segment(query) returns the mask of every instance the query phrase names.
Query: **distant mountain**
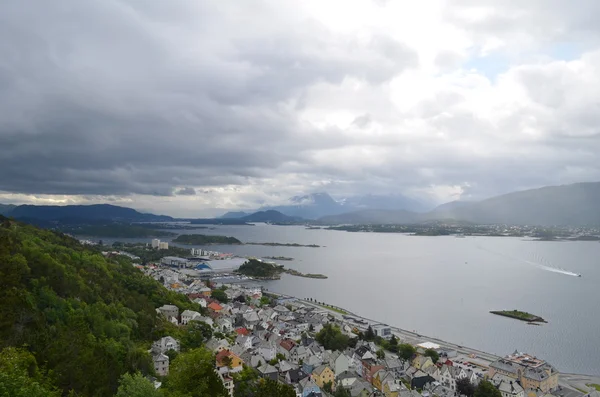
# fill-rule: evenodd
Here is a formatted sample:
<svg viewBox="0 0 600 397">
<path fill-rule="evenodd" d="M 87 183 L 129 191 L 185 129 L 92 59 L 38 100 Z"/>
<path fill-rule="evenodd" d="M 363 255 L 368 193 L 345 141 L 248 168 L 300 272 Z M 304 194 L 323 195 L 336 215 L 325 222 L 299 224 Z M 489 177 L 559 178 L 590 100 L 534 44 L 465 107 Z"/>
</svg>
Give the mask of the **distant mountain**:
<svg viewBox="0 0 600 397">
<path fill-rule="evenodd" d="M 418 201 L 402 195 L 380 195 L 366 194 L 368 195 L 354 196 L 347 198 L 342 201 L 342 205 L 347 208 L 355 208 L 356 210 L 369 209 L 392 210 L 404 210 L 416 212 L 425 212 L 432 209 L 433 205 Z"/>
<path fill-rule="evenodd" d="M 242 220 L 240 221 L 249 222 L 298 222 L 304 220 L 299 217 L 294 217 L 288 216 L 278 211 L 272 210 L 268 210 L 266 211 L 260 211 L 238 219 Z"/>
<path fill-rule="evenodd" d="M 600 225 L 600 182 L 593 183 L 580 183 L 568 185 L 546 187 L 510 193 L 494 197 L 478 202 L 466 203 L 452 208 L 446 207 L 438 208 L 427 215 L 431 218 L 446 219 L 454 219 L 478 223 L 522 224 L 547 226 L 558 225 L 586 226 L 591 225 L 596 226 Z"/>
<path fill-rule="evenodd" d="M 224 219 L 230 219 L 241 218 L 252 214 L 250 213 L 249 213 L 241 211 L 229 211 L 217 218 Z"/>
<path fill-rule="evenodd" d="M 11 211 L 16 207 L 15 205 L 5 204 L 0 204 L 0 215 L 3 215 L 8 216 Z"/>
<path fill-rule="evenodd" d="M 402 210 L 361 210 L 347 213 L 322 217 L 318 219 L 319 223 L 330 224 L 398 224 L 417 223 L 425 220 L 423 214 Z"/>
<path fill-rule="evenodd" d="M 584 226 L 600 226 L 600 183 L 579 183 L 570 185 L 546 187 L 516 192 L 498 196 L 477 202 L 465 202 L 457 201 L 444 204 L 427 213 L 422 214 L 406 211 L 376 211 L 372 210 L 354 211 L 332 216 L 326 216 L 319 219 L 320 223 L 339 224 L 360 223 L 364 224 L 371 223 L 375 224 L 412 223 L 439 220 L 450 220 L 482 224 L 503 224 L 548 226 L 559 225 Z"/>
<path fill-rule="evenodd" d="M 315 193 L 307 195 L 293 197 L 289 200 L 291 205 L 285 205 L 266 207 L 261 208 L 260 211 L 270 210 L 274 210 L 292 217 L 298 217 L 306 219 L 316 219 L 326 215 L 337 214 L 347 211 L 347 209 L 337 202 L 327 193 Z"/>
<path fill-rule="evenodd" d="M 104 220 L 134 222 L 150 222 L 173 221 L 172 217 L 167 216 L 141 213 L 133 209 L 129 208 L 105 204 L 100 204 L 96 205 L 78 205 L 56 206 L 46 206 L 24 205 L 18 206 L 12 209 L 10 216 L 17 219 L 25 219 L 45 221 L 93 221 Z"/>
</svg>

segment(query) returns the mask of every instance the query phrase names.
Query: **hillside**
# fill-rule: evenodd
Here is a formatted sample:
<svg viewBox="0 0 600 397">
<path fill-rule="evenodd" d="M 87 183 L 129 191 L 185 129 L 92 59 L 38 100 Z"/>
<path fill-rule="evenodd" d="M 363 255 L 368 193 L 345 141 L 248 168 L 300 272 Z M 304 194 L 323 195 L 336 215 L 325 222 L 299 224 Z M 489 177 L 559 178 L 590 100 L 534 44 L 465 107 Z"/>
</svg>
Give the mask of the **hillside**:
<svg viewBox="0 0 600 397">
<path fill-rule="evenodd" d="M 265 211 L 259 211 L 239 219 L 245 222 L 272 222 L 276 223 L 283 222 L 299 222 L 303 220 L 301 217 L 294 217 L 286 215 L 278 211 L 272 210 Z"/>
<path fill-rule="evenodd" d="M 444 221 L 468 222 L 478 224 L 504 224 L 550 226 L 557 225 L 580 226 L 600 226 L 600 183 L 580 183 L 570 185 L 554 186 L 515 192 L 476 202 L 453 202 L 441 205 L 432 211 L 422 214 L 402 210 L 398 211 L 366 210 L 350 212 L 338 215 L 319 218 L 319 224 L 405 224 L 439 220 Z"/>
<path fill-rule="evenodd" d="M 0 215 L 7 215 L 16 207 L 15 205 L 5 204 L 0 204 Z"/>
<path fill-rule="evenodd" d="M 0 350 L 0 369 L 9 360 L 11 369 L 14 363 L 26 362 L 28 370 L 9 374 L 14 387 L 31 385 L 33 381 L 42 384 L 46 391 L 56 388 L 65 396 L 71 389 L 78 396 L 111 396 L 115 394 L 120 376 L 126 372 L 140 371 L 145 374 L 153 373 L 151 358 L 147 352 L 152 340 L 178 331 L 183 341 L 187 341 L 185 328 L 174 330 L 172 325 L 157 316 L 155 309 L 164 304 L 172 303 L 183 309 L 203 310 L 184 296 L 169 291 L 131 265 L 125 257 L 107 260 L 100 254 L 67 236 L 16 222 L 0 216 Z M 23 392 L 17 395 L 43 396 L 54 395 L 49 392 Z M 39 366 L 46 366 L 43 370 L 32 372 Z M 44 377 L 46 370 L 52 371 L 49 377 Z M 5 391 L 8 383 L 1 384 Z M 28 350 L 15 350 L 14 347 Z"/>
<path fill-rule="evenodd" d="M 10 210 L 10 216 L 16 219 L 29 219 L 47 221 L 84 221 L 105 220 L 135 222 L 158 222 L 171 221 L 174 219 L 168 216 L 141 213 L 133 209 L 129 208 L 105 204 L 99 204 L 95 205 L 83 205 L 49 206 L 21 205 Z"/>
</svg>

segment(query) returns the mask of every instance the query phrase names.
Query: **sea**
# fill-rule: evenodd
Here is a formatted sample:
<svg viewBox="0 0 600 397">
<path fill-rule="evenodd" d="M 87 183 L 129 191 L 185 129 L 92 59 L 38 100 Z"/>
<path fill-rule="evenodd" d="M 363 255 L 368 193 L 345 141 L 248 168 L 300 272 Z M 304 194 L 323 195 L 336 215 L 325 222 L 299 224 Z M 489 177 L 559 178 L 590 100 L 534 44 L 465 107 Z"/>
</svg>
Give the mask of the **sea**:
<svg viewBox="0 0 600 397">
<path fill-rule="evenodd" d="M 307 228 L 303 226 L 280 226 L 257 224 L 253 226 L 212 226 L 208 229 L 186 230 L 170 230 L 182 234 L 194 233 L 233 236 L 244 242 L 261 242 L 319 244 L 320 248 L 249 245 L 227 246 L 213 245 L 205 248 L 247 256 L 278 256 L 293 257 L 294 261 L 279 261 L 285 266 L 306 273 L 323 273 L 328 279 L 312 279 L 283 275 L 280 280 L 264 282 L 264 286 L 271 291 L 317 300 L 342 307 L 356 314 L 407 330 L 499 355 L 505 355 L 516 351 L 527 352 L 550 362 L 561 372 L 600 375 L 600 242 L 552 242 L 510 237 L 469 237 L 441 236 L 433 237 L 391 233 L 349 232 Z M 490 310 L 515 310 L 526 311 L 543 317 L 549 323 L 537 326 L 491 314 Z M 129 241 L 151 241 L 147 239 L 119 239 Z"/>
</svg>

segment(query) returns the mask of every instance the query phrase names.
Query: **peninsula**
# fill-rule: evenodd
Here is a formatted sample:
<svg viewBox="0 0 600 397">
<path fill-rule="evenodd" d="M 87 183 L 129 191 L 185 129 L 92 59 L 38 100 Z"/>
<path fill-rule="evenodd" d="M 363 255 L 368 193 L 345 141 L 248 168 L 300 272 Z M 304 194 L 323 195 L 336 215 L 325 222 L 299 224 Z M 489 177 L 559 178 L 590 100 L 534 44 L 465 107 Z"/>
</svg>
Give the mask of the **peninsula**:
<svg viewBox="0 0 600 397">
<path fill-rule="evenodd" d="M 490 311 L 490 313 L 519 320 L 527 322 L 537 322 L 546 323 L 548 322 L 541 317 L 530 313 L 516 310 L 503 310 L 501 311 Z"/>
<path fill-rule="evenodd" d="M 190 234 L 183 234 L 178 236 L 171 242 L 184 244 L 189 245 L 201 245 L 214 244 L 231 245 L 235 245 L 242 244 L 241 241 L 233 237 L 214 235 Z"/>
<path fill-rule="evenodd" d="M 283 265 L 279 265 L 271 262 L 264 262 L 258 259 L 250 258 L 245 263 L 240 266 L 236 272 L 255 279 L 264 280 L 275 280 L 280 279 L 283 272 L 295 276 L 319 279 L 326 279 L 327 276 L 320 274 L 305 274 L 292 269 L 285 269 Z"/>
<path fill-rule="evenodd" d="M 295 258 L 280 256 L 265 256 L 262 258 L 267 259 L 274 260 L 289 261 L 293 261 L 294 259 Z"/>
</svg>

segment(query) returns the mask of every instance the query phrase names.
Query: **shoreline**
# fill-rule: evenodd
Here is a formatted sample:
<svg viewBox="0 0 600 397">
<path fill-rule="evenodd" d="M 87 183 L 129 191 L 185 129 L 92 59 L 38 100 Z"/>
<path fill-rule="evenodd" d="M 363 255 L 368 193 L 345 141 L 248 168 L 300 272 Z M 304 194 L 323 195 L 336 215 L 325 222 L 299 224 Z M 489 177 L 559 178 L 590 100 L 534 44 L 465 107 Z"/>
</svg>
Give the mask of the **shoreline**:
<svg viewBox="0 0 600 397">
<path fill-rule="evenodd" d="M 449 348 L 455 350 L 459 353 L 467 356 L 474 354 L 476 358 L 485 362 L 488 364 L 503 357 L 496 354 L 489 353 L 478 349 L 465 346 L 443 340 L 435 337 L 431 337 L 391 325 L 389 325 L 394 335 L 400 339 L 403 343 L 408 343 L 415 345 L 425 342 L 433 342 L 439 345 L 443 348 Z M 363 330 L 367 329 L 369 325 L 382 324 L 384 323 L 354 313 L 348 309 L 331 305 L 334 308 L 347 313 L 343 315 L 322 305 L 298 297 L 269 290 L 265 290 L 266 294 L 274 295 L 281 298 L 286 298 L 295 299 L 306 305 L 314 307 L 326 311 L 341 322 Z M 574 391 L 581 392 L 582 386 L 593 383 L 600 384 L 600 375 L 565 373 L 559 371 L 559 385 L 570 389 Z M 368 322 L 363 324 L 354 322 L 348 320 L 343 317 L 351 317 Z"/>
</svg>

